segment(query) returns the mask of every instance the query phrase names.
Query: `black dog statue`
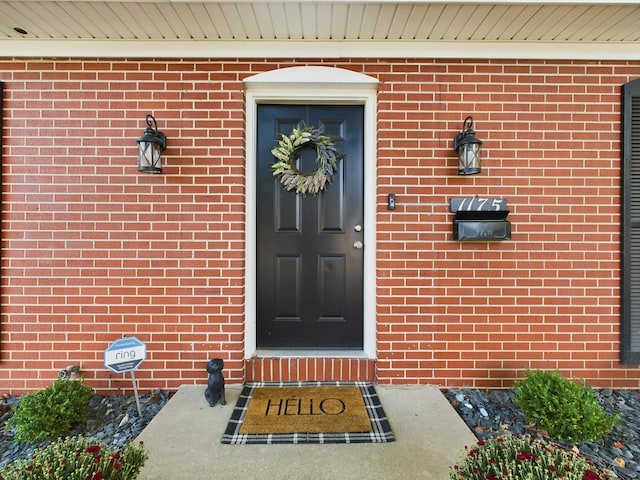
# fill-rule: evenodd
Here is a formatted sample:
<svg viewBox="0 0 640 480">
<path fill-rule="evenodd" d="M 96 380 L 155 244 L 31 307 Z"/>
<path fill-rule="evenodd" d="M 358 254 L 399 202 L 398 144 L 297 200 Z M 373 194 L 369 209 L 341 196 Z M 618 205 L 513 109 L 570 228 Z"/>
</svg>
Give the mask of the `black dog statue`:
<svg viewBox="0 0 640 480">
<path fill-rule="evenodd" d="M 223 359 L 215 358 L 208 361 L 206 369 L 209 374 L 207 387 L 205 391 L 205 397 L 210 407 L 214 407 L 219 400 L 221 405 L 226 405 L 224 379 L 222 372 L 224 365 Z"/>
</svg>

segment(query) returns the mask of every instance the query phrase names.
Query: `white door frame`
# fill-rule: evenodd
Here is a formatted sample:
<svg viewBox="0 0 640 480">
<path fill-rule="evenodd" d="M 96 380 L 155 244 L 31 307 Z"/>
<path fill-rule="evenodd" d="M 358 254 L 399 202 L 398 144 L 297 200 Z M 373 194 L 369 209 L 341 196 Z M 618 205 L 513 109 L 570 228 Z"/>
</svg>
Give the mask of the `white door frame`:
<svg viewBox="0 0 640 480">
<path fill-rule="evenodd" d="M 343 69 L 319 66 L 306 66 L 279 69 L 257 74 L 244 80 L 246 109 L 246 177 L 245 260 L 246 264 L 245 287 L 246 306 L 245 313 L 245 360 L 257 355 L 256 340 L 256 152 L 257 105 L 261 103 L 320 104 L 364 104 L 364 180 L 364 297 L 363 312 L 364 328 L 363 349 L 359 351 L 281 351 L 276 356 L 298 357 L 303 356 L 363 356 L 376 359 L 376 317 L 375 266 L 376 227 L 375 223 L 376 191 L 376 98 L 379 80 L 362 74 Z"/>
</svg>

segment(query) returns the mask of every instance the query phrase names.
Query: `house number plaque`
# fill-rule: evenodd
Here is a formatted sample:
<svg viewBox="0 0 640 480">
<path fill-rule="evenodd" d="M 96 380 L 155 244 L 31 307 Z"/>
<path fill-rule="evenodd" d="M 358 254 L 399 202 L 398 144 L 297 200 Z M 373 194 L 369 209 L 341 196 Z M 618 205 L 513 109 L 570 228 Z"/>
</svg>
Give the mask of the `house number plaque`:
<svg viewBox="0 0 640 480">
<path fill-rule="evenodd" d="M 454 213 L 460 211 L 503 211 L 507 210 L 507 199 L 470 197 L 466 198 L 458 197 L 450 198 L 450 212 Z"/>
</svg>

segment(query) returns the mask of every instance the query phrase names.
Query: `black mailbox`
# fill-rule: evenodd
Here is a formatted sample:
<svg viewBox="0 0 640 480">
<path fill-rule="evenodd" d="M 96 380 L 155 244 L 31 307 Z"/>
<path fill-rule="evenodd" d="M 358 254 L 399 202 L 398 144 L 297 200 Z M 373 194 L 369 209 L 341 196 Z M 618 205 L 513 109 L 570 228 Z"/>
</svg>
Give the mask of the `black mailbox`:
<svg viewBox="0 0 640 480">
<path fill-rule="evenodd" d="M 453 239 L 461 241 L 491 241 L 511 239 L 511 224 L 506 219 L 510 211 L 506 210 L 506 200 L 502 199 L 454 198 L 450 204 L 450 210 L 455 213 L 453 224 Z"/>
</svg>

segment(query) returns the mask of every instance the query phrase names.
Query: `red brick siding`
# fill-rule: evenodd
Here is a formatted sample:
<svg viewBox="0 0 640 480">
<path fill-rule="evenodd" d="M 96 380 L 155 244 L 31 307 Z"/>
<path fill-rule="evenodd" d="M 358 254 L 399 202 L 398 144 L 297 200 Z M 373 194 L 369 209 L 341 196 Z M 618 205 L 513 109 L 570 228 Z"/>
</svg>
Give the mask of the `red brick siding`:
<svg viewBox="0 0 640 480">
<path fill-rule="evenodd" d="M 250 381 L 279 382 L 311 381 L 375 381 L 375 360 L 360 358 L 324 358 L 312 357 L 310 358 L 253 358 L 247 361 L 245 380 Z"/>
<path fill-rule="evenodd" d="M 446 386 L 508 387 L 525 367 L 557 369 L 598 386 L 639 387 L 640 370 L 619 365 L 620 267 L 620 85 L 640 76 L 639 63 L 510 61 L 328 60 L 294 63 L 327 65 L 355 70 L 379 79 L 377 138 L 377 380 L 382 383 L 434 383 Z M 136 373 L 143 389 L 174 389 L 182 383 L 205 382 L 205 361 L 212 356 L 224 357 L 229 382 L 244 381 L 244 318 L 245 132 L 243 78 L 259 72 L 294 65 L 292 61 L 88 60 L 0 60 L 0 80 L 5 83 L 2 220 L 2 295 L 0 389 L 15 392 L 41 387 L 69 364 L 79 363 L 90 385 L 105 391 L 131 387 L 129 378 L 105 371 L 102 351 L 123 332 L 147 342 L 148 359 Z M 452 240 L 448 198 L 473 195 L 507 198 L 514 239 L 497 243 L 459 243 Z M 136 174 L 136 138 L 142 134 L 145 114 L 152 112 L 168 138 L 168 166 L 162 176 Z M 484 141 L 483 174 L 459 178 L 451 143 L 467 115 L 474 115 L 477 136 Z M 386 194 L 397 193 L 397 210 L 386 210 Z"/>
</svg>

